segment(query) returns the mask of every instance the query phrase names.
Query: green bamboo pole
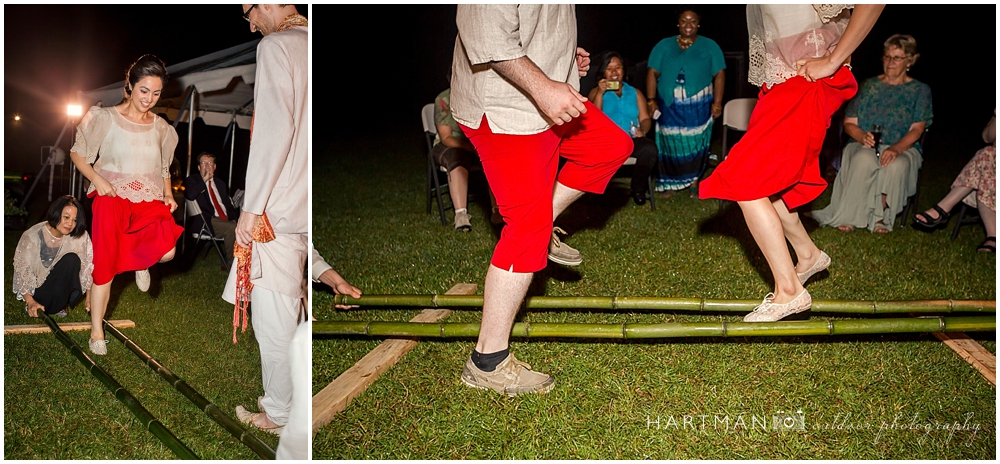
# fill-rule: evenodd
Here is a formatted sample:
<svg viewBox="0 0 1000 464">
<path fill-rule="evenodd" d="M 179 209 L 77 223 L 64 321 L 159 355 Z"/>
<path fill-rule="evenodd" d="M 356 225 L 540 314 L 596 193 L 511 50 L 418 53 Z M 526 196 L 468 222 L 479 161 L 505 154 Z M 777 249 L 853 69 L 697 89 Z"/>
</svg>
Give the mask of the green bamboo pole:
<svg viewBox="0 0 1000 464">
<path fill-rule="evenodd" d="M 528 309 L 588 309 L 638 311 L 663 310 L 705 312 L 751 312 L 762 300 L 733 300 L 715 299 L 604 296 L 555 297 L 537 296 L 526 298 L 524 306 Z M 898 301 L 813 300 L 812 311 L 828 313 L 874 314 L 925 313 L 985 312 L 996 313 L 996 302 L 992 300 L 920 300 Z M 365 295 L 359 298 L 354 298 L 347 295 L 335 295 L 334 305 L 358 305 L 364 307 L 412 307 L 433 308 L 482 307 L 483 299 L 482 295 Z"/>
<path fill-rule="evenodd" d="M 214 421 L 225 429 L 241 443 L 245 445 L 262 458 L 275 460 L 275 452 L 265 443 L 245 429 L 241 423 L 227 415 L 217 406 L 209 401 L 182 379 L 174 374 L 111 324 L 106 321 L 104 323 L 105 331 L 120 341 L 151 369 L 204 412 Z"/>
<path fill-rule="evenodd" d="M 511 332 L 511 337 L 530 338 L 605 338 L 618 339 L 708 337 L 796 336 L 869 334 L 996 331 L 996 320 L 994 316 L 944 316 L 936 317 L 795 321 L 763 322 L 748 323 L 724 321 L 677 323 L 626 323 L 622 324 L 578 323 L 515 323 Z M 378 337 L 472 338 L 478 336 L 480 323 L 444 323 L 317 321 L 313 323 L 313 335 L 360 335 Z"/>
<path fill-rule="evenodd" d="M 182 459 L 200 459 L 192 450 L 185 445 L 175 436 L 157 419 L 150 412 L 144 408 L 138 400 L 106 371 L 99 366 L 69 337 L 59 327 L 45 312 L 39 312 L 40 316 L 49 327 L 58 340 L 65 345 L 93 376 L 97 378 L 139 421 L 151 433 L 165 445 L 177 456 Z"/>
</svg>

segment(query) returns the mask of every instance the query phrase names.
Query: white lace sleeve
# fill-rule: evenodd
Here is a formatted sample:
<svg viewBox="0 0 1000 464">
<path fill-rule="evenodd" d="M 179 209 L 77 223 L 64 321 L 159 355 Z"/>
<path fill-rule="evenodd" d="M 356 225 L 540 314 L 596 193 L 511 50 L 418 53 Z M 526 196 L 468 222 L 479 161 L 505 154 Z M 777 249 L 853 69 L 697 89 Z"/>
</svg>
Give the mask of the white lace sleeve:
<svg viewBox="0 0 1000 464">
<path fill-rule="evenodd" d="M 83 246 L 85 250 L 85 252 L 81 254 L 80 282 L 82 291 L 86 293 L 93 284 L 93 277 L 92 275 L 94 267 L 93 262 L 93 247 L 88 233 L 84 232 L 84 235 L 81 237 L 84 242 Z"/>
<path fill-rule="evenodd" d="M 114 107 L 107 108 L 95 107 L 91 108 L 83 118 L 78 126 L 76 138 L 73 146 L 70 152 L 75 152 L 84 157 L 89 164 L 93 164 L 97 159 L 98 152 L 104 139 L 111 127 L 111 114 L 107 112 L 108 110 L 115 111 Z"/>
<path fill-rule="evenodd" d="M 15 251 L 13 265 L 14 269 L 13 284 L 13 290 L 16 295 L 18 300 L 24 301 L 23 295 L 26 293 L 32 294 L 37 286 L 37 280 L 29 260 L 33 256 L 38 257 L 38 245 L 33 233 L 37 233 L 37 227 L 31 227 L 23 233 Z"/>
<path fill-rule="evenodd" d="M 161 175 L 164 178 L 169 178 L 170 174 L 169 170 L 174 156 L 174 152 L 179 140 L 178 136 L 174 127 L 162 120 L 158 120 L 165 126 L 162 130 L 161 159 L 162 170 Z"/>
<path fill-rule="evenodd" d="M 844 9 L 854 9 L 854 4 L 814 4 L 813 6 L 819 16 L 824 23 L 828 22 L 832 19 L 840 15 Z"/>
</svg>

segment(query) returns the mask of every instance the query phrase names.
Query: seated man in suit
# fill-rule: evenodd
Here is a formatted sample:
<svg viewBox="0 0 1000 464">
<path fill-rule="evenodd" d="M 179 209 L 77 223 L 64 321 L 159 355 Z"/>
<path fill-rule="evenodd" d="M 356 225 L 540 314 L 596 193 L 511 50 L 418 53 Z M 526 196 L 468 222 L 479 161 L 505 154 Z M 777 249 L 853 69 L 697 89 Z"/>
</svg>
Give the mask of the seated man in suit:
<svg viewBox="0 0 1000 464">
<path fill-rule="evenodd" d="M 211 218 L 208 228 L 215 237 L 224 237 L 224 250 L 230 257 L 234 246 L 236 222 L 239 215 L 230 198 L 225 183 L 220 179 L 214 177 L 216 165 L 215 160 L 215 155 L 204 151 L 198 158 L 198 174 L 193 174 L 184 180 L 184 195 L 187 200 L 195 200 L 205 216 Z M 194 230 L 200 229 L 202 222 L 201 216 L 194 216 L 190 218 Z"/>
</svg>

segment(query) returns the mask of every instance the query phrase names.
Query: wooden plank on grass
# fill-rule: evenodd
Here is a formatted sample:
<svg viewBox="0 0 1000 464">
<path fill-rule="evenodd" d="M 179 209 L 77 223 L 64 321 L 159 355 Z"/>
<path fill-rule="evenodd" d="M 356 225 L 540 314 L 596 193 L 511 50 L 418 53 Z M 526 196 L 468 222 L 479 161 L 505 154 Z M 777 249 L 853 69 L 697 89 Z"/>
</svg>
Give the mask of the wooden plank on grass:
<svg viewBox="0 0 1000 464">
<path fill-rule="evenodd" d="M 46 324 L 30 324 L 26 325 L 18 325 L 4 326 L 4 334 L 23 334 L 50 333 L 51 329 Z M 57 324 L 64 331 L 79 331 L 92 329 L 91 322 L 68 322 Z M 130 320 L 113 320 L 108 322 L 118 328 L 135 328 L 135 323 Z"/>
<path fill-rule="evenodd" d="M 949 333 L 932 333 L 935 337 L 942 341 L 980 372 L 995 388 L 996 385 L 996 357 L 974 340 L 963 333 L 957 332 L 951 332 Z"/>
<path fill-rule="evenodd" d="M 371 385 L 379 376 L 390 368 L 409 351 L 416 346 L 417 341 L 412 339 L 391 339 L 383 342 L 313 397 L 313 420 L 312 429 L 313 433 L 332 420 L 334 416 L 345 409 L 351 401 Z M 450 315 L 451 310 L 441 309 L 426 309 L 413 318 L 410 322 L 436 322 Z M 475 295 L 477 284 L 460 283 L 451 288 L 445 295 Z"/>
</svg>

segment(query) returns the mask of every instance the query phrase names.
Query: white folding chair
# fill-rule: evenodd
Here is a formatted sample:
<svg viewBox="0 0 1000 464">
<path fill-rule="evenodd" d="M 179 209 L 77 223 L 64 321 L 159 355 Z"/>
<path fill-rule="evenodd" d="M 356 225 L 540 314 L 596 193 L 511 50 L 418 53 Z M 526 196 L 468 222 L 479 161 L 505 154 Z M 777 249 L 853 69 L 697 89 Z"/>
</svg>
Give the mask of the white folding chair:
<svg viewBox="0 0 1000 464">
<path fill-rule="evenodd" d="M 431 208 L 432 198 L 436 197 L 437 204 L 442 225 L 447 225 L 444 212 L 445 208 L 443 202 L 442 193 L 447 192 L 448 186 L 447 180 L 442 184 L 439 172 L 447 174 L 447 169 L 443 166 L 438 167 L 433 159 L 432 152 L 434 140 L 437 133 L 436 125 L 434 121 L 434 102 L 424 106 L 421 111 L 421 116 L 427 147 L 427 166 L 426 213 L 431 214 Z"/>
<path fill-rule="evenodd" d="M 750 117 L 757 102 L 757 98 L 739 98 L 728 101 L 724 107 L 723 116 L 723 130 L 722 153 L 720 161 L 724 161 L 729 151 L 728 136 L 729 129 L 745 132 L 747 129 Z"/>
<path fill-rule="evenodd" d="M 722 152 L 720 163 L 726 159 L 730 146 L 728 138 L 728 133 L 731 129 L 743 132 L 747 130 L 750 117 L 757 102 L 757 98 L 738 98 L 729 101 L 725 104 L 722 117 L 723 129 Z M 721 210 L 726 200 L 719 200 L 719 209 Z"/>
</svg>

